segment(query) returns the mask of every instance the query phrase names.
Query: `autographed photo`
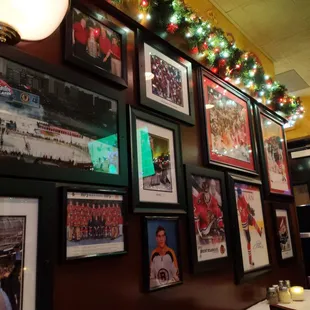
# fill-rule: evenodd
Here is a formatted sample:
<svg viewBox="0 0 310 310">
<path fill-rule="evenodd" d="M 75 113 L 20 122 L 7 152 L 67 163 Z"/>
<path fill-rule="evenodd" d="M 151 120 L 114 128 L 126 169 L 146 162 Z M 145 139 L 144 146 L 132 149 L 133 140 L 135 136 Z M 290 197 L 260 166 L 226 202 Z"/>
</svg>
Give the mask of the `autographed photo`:
<svg viewBox="0 0 310 310">
<path fill-rule="evenodd" d="M 123 196 L 121 195 L 94 193 L 69 192 L 67 194 L 67 259 L 72 259 L 82 257 L 87 257 L 115 253 L 124 251 L 123 220 L 122 208 L 123 200 Z"/>
<path fill-rule="evenodd" d="M 281 125 L 273 121 L 264 115 L 260 114 L 261 118 L 261 124 L 262 128 L 263 140 L 265 152 L 265 156 L 267 164 L 268 175 L 270 190 L 273 193 L 291 194 L 290 181 L 289 176 L 287 159 L 285 142 L 284 141 L 284 134 L 283 129 Z"/>
<path fill-rule="evenodd" d="M 225 232 L 225 228 L 223 220 L 222 201 L 221 195 L 222 195 L 220 180 L 212 179 L 201 176 L 192 175 L 192 197 L 196 240 L 197 258 L 198 262 L 227 257 L 227 248 Z"/>
<path fill-rule="evenodd" d="M 269 265 L 269 258 L 265 230 L 260 190 L 259 186 L 237 183 L 235 183 L 235 193 L 238 216 L 238 220 L 242 253 L 244 273 L 250 271 Z"/>
<path fill-rule="evenodd" d="M 281 255 L 282 259 L 286 259 L 294 256 L 293 250 L 289 223 L 287 210 L 281 209 L 276 209 L 276 213 L 277 231 L 279 238 L 280 245 L 281 251 Z"/>
</svg>

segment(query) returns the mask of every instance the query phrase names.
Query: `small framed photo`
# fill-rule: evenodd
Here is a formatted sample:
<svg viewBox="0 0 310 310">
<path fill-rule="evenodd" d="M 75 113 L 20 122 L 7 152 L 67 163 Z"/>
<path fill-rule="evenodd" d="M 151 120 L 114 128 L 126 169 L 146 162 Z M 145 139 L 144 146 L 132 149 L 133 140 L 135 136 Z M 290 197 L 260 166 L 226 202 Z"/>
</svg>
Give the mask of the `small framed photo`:
<svg viewBox="0 0 310 310">
<path fill-rule="evenodd" d="M 229 259 L 230 254 L 229 250 L 230 246 L 230 242 L 229 225 L 228 220 L 229 218 L 225 184 L 225 177 L 223 172 L 207 169 L 196 166 L 185 165 L 187 192 L 187 200 L 189 219 L 190 236 L 192 269 L 194 273 L 201 272 L 213 269 L 220 268 L 221 264 L 226 263 Z"/>
<path fill-rule="evenodd" d="M 139 29 L 138 32 L 139 73 L 140 77 L 140 93 L 141 105 L 145 106 L 149 108 L 190 125 L 195 125 L 195 116 L 193 92 L 192 64 L 187 60 L 183 58 L 170 48 L 159 43 L 157 39 L 147 36 L 147 39 Z"/>
<path fill-rule="evenodd" d="M 163 217 L 145 217 L 144 220 L 144 258 L 143 269 L 144 287 L 146 291 L 152 291 L 177 285 L 182 283 L 182 272 L 180 254 L 179 227 L 179 221 L 178 217 Z"/>
<path fill-rule="evenodd" d="M 231 202 L 231 218 L 232 222 L 231 226 L 234 233 L 234 240 L 232 240 L 234 245 L 235 269 L 235 280 L 237 284 L 258 276 L 259 275 L 269 271 L 271 267 L 267 240 L 263 208 L 262 187 L 261 181 L 246 177 L 228 174 L 228 185 L 229 199 Z"/>
<path fill-rule="evenodd" d="M 274 226 L 276 230 L 277 242 L 277 255 L 280 262 L 284 262 L 289 261 L 295 257 L 295 247 L 294 240 L 291 228 L 292 228 L 292 223 L 290 211 L 290 205 L 281 203 L 275 203 L 274 202 L 272 212 L 273 210 Z"/>
<path fill-rule="evenodd" d="M 63 215 L 66 229 L 63 230 L 63 238 L 65 241 L 63 260 L 69 260 L 82 259 L 102 256 L 124 254 L 127 252 L 126 243 L 127 238 L 126 223 L 126 213 L 125 209 L 126 199 L 126 191 L 112 188 L 99 188 L 101 189 L 77 187 L 69 188 L 65 187 L 63 190 L 63 200 L 64 210 Z"/>
<path fill-rule="evenodd" d="M 249 173 L 254 175 L 258 175 L 256 157 L 256 146 L 253 128 L 252 127 L 252 108 L 250 99 L 234 88 L 204 69 L 200 69 L 200 88 L 201 101 L 200 108 L 203 127 L 202 133 L 204 157 L 205 166 L 210 164 Z"/>
<path fill-rule="evenodd" d="M 266 195 L 271 195 L 269 194 L 289 196 L 292 197 L 292 188 L 290 179 L 290 175 L 288 163 L 288 155 L 285 134 L 283 126 L 285 120 L 275 113 L 271 111 L 265 106 L 256 106 L 255 112 L 258 137 L 259 142 L 260 154 L 264 154 L 264 156 L 260 156 L 262 170 L 262 175 L 266 177 L 264 183 Z"/>
<path fill-rule="evenodd" d="M 113 24 L 105 13 L 74 1 L 70 11 L 66 18 L 65 59 L 70 62 L 84 69 L 94 73 L 102 77 L 118 84 L 123 87 L 127 87 L 127 72 L 126 57 L 127 34 L 123 29 Z"/>
<path fill-rule="evenodd" d="M 179 126 L 173 122 L 164 120 L 153 114 L 148 114 L 137 109 L 130 108 L 132 160 L 132 191 L 134 212 L 163 213 L 185 213 L 184 188 L 180 132 Z"/>
</svg>

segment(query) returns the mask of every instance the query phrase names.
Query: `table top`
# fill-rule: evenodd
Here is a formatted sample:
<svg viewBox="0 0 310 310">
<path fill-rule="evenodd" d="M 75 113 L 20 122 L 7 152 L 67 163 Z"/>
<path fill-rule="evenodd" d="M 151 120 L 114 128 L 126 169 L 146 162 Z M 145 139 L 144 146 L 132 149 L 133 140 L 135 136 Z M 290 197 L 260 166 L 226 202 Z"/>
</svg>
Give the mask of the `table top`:
<svg viewBox="0 0 310 310">
<path fill-rule="evenodd" d="M 279 303 L 280 306 L 286 307 L 290 309 L 299 310 L 309 310 L 310 308 L 310 290 L 305 290 L 304 293 L 305 300 L 303 301 L 293 301 L 292 303 L 288 304 L 283 304 Z M 270 309 L 267 300 L 265 300 L 261 302 L 247 309 L 250 310 L 268 310 Z"/>
</svg>

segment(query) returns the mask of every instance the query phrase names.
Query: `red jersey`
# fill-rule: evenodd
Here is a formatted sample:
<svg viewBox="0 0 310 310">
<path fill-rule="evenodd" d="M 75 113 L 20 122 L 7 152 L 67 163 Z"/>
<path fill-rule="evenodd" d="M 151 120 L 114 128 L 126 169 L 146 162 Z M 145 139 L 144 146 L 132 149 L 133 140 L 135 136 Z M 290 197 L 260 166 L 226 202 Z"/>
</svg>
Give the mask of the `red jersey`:
<svg viewBox="0 0 310 310">
<path fill-rule="evenodd" d="M 88 32 L 86 28 L 83 28 L 80 22 L 77 22 L 73 24 L 74 36 L 75 40 L 82 44 L 86 45 L 88 38 Z"/>
<path fill-rule="evenodd" d="M 111 43 L 109 38 L 107 37 L 103 38 L 101 35 L 99 39 L 99 44 L 101 52 L 105 54 L 106 54 L 110 51 L 111 47 Z"/>
<path fill-rule="evenodd" d="M 248 228 L 249 223 L 248 222 L 249 216 L 248 203 L 245 198 L 243 194 L 241 197 L 238 197 L 237 206 L 240 216 L 243 229 L 247 230 Z"/>
<path fill-rule="evenodd" d="M 121 52 L 120 47 L 116 44 L 112 44 L 111 49 L 111 51 L 114 57 L 120 60 L 121 58 Z"/>
</svg>

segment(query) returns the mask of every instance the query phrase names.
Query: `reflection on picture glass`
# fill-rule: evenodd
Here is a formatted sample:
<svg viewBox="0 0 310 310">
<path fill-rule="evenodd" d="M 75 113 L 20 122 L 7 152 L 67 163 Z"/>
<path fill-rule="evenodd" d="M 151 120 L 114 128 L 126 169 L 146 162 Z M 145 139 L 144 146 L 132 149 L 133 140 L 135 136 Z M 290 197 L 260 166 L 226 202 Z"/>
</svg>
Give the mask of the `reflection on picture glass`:
<svg viewBox="0 0 310 310">
<path fill-rule="evenodd" d="M 119 174 L 119 156 L 117 126 L 117 103 L 107 98 L 73 85 L 40 73 L 4 59 L 0 57 L 0 160 L 10 162 L 16 160 L 31 163 L 59 167 L 72 168 L 112 174 Z"/>
</svg>

